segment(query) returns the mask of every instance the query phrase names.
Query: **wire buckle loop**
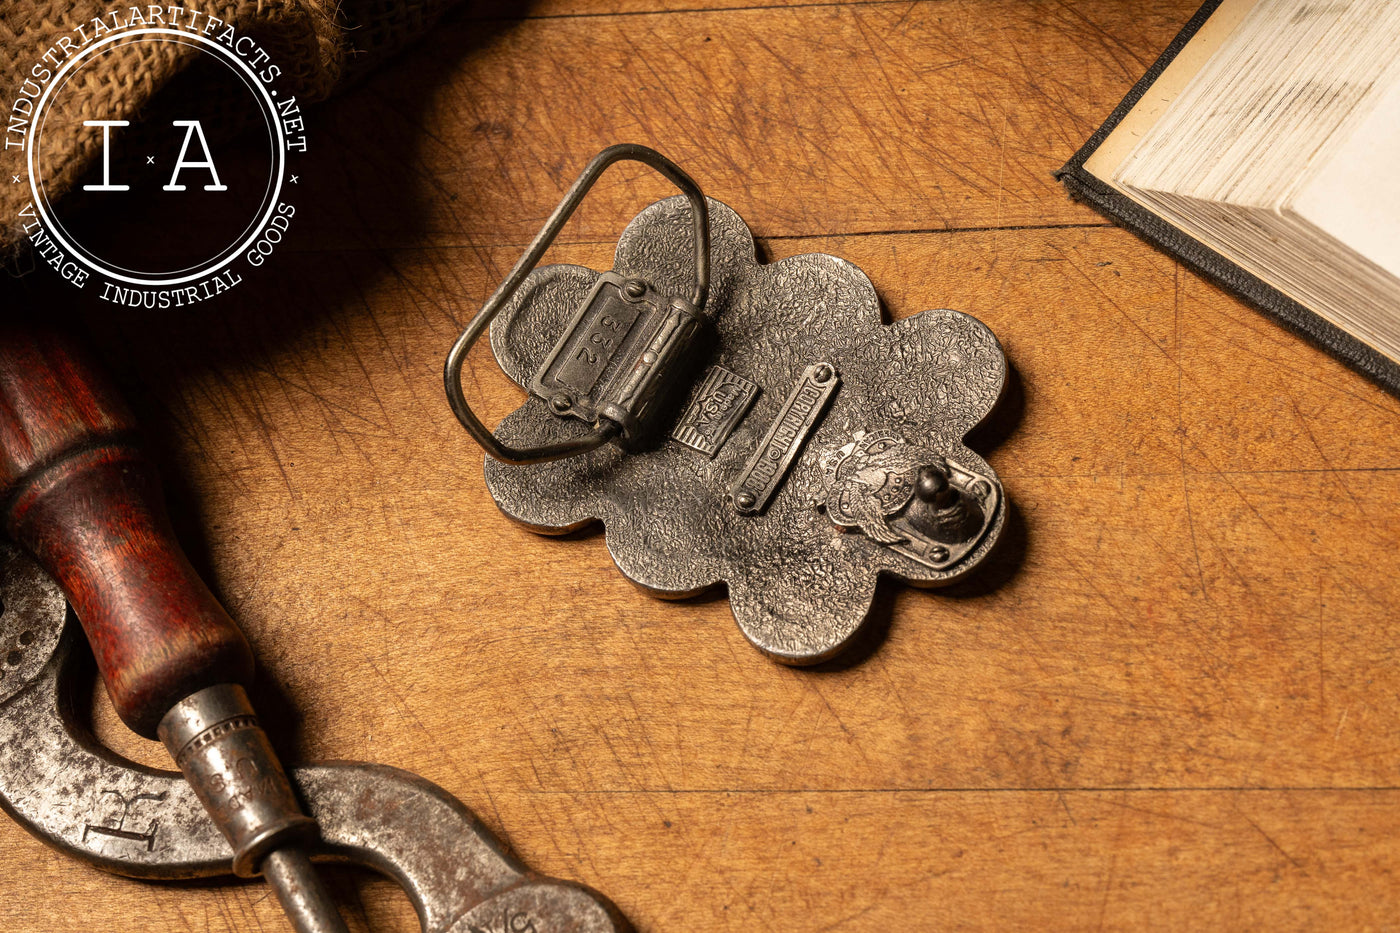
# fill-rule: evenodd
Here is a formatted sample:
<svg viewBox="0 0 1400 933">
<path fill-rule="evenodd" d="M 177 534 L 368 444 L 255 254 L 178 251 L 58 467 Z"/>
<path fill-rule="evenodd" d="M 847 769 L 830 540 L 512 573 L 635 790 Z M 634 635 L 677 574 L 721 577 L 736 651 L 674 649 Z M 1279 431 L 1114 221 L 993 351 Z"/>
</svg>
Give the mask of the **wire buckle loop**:
<svg viewBox="0 0 1400 933">
<path fill-rule="evenodd" d="M 510 464 L 538 463 L 583 454 L 617 438 L 626 440 L 640 434 L 642 422 L 666 393 L 672 365 L 684 356 L 703 321 L 710 280 L 710 236 L 707 203 L 699 187 L 682 169 L 653 149 L 633 143 L 607 147 L 589 162 L 505 280 L 465 328 L 449 352 L 444 366 L 444 383 L 449 404 L 460 423 L 493 459 Z M 467 353 L 528 276 L 600 176 L 615 162 L 635 161 L 652 168 L 672 182 L 687 197 L 693 214 L 696 276 L 692 298 L 665 297 L 643 280 L 604 273 L 536 376 L 530 390 L 548 401 L 555 414 L 589 420 L 595 428 L 585 435 L 563 441 L 518 448 L 503 443 L 476 417 L 464 395 L 460 375 Z"/>
</svg>

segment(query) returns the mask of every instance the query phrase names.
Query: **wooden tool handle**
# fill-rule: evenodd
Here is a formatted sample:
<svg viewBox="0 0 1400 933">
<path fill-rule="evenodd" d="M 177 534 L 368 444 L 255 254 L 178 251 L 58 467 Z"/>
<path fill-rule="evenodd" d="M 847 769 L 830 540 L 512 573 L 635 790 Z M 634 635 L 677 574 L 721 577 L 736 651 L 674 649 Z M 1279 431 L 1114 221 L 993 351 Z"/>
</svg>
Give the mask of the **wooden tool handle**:
<svg viewBox="0 0 1400 933">
<path fill-rule="evenodd" d="M 177 702 L 195 691 L 220 683 L 248 683 L 254 664 L 246 639 L 191 566 L 171 531 L 155 472 L 136 444 L 134 421 L 115 391 L 68 338 L 53 329 L 12 318 L 0 321 L 0 529 L 33 554 L 63 588 L 90 640 L 103 678 L 119 716 L 138 734 L 154 738 L 159 720 Z"/>
</svg>

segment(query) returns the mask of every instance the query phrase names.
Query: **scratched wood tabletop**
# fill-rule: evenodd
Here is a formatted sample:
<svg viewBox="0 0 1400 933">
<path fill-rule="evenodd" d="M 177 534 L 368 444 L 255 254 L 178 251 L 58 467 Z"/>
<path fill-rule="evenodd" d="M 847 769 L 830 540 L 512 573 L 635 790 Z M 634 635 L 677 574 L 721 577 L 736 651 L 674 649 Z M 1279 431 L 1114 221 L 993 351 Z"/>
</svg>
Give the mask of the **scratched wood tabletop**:
<svg viewBox="0 0 1400 933">
<path fill-rule="evenodd" d="M 86 326 L 148 429 L 186 546 L 251 638 L 262 666 L 257 700 L 286 760 L 363 759 L 416 771 L 462 799 L 533 868 L 604 891 L 642 931 L 869 931 L 945 929 L 1384 929 L 1400 925 L 1400 702 L 1399 401 L 1067 197 L 1050 175 L 1095 128 L 1194 10 L 1195 0 L 784 2 L 777 0 L 544 0 L 527 8 L 501 3 L 460 10 L 396 62 L 309 116 L 314 154 L 299 181 L 297 234 L 266 269 L 217 304 L 180 315 L 93 311 Z M 722 595 L 669 604 L 640 593 L 614 569 L 600 534 L 541 539 L 502 518 L 483 488 L 481 452 L 449 415 L 439 380 L 443 355 L 590 155 L 618 140 L 656 145 L 750 223 L 768 260 L 816 250 L 848 257 L 871 275 L 892 318 L 940 306 L 975 314 L 999 336 L 1015 372 L 1006 409 L 974 438 L 1015 503 L 1004 545 L 974 579 L 942 592 L 885 587 L 868 638 L 848 661 L 800 671 L 766 661 L 738 633 Z M 8 821 L 0 821 L 0 929 L 17 932 L 284 930 L 286 922 L 262 885 L 155 885 L 108 876 L 51 852 Z M 604 181 L 551 256 L 604 269 L 625 221 L 667 189 L 642 169 L 626 167 Z M 327 872 L 354 930 L 417 930 L 411 906 L 393 884 L 366 872 Z M 482 346 L 469 360 L 467 394 L 493 424 L 522 398 Z M 164 750 L 125 734 L 99 697 L 99 733 L 124 753 L 164 767 Z"/>
</svg>

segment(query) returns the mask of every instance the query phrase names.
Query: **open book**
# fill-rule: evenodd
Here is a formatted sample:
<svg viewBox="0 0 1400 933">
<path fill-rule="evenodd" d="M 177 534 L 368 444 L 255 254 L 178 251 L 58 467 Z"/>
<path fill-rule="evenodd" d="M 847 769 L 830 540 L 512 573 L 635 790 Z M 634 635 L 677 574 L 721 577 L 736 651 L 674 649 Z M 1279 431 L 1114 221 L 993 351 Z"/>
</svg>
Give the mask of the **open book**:
<svg viewBox="0 0 1400 933">
<path fill-rule="evenodd" d="M 1207 4 L 1105 126 L 1065 168 L 1061 179 L 1126 224 L 1306 331 L 1395 391 L 1400 385 L 1400 187 L 1400 2 L 1391 0 L 1224 0 Z M 1368 353 L 1307 316 L 1310 311 L 1373 351 Z"/>
</svg>

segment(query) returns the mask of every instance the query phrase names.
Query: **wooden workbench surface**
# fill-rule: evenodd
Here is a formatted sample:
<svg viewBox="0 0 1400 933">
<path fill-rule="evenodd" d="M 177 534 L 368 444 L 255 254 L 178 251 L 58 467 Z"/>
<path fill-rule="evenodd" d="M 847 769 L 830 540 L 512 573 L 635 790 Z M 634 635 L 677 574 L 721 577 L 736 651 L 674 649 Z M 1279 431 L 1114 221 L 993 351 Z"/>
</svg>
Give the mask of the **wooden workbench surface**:
<svg viewBox="0 0 1400 933">
<path fill-rule="evenodd" d="M 527 10 L 463 10 L 383 72 L 309 116 L 314 154 L 300 181 L 297 235 L 266 269 L 206 311 L 90 314 L 90 329 L 149 430 L 189 549 L 252 640 L 263 667 L 259 699 L 286 759 L 359 758 L 414 770 L 460 797 L 535 869 L 603 890 L 642 931 L 874 931 L 979 928 L 1363 929 L 1393 926 L 1400 903 L 1400 668 L 1396 662 L 1400 402 L 1065 196 L 1050 175 L 1102 120 L 1195 8 L 1195 1 L 781 3 L 771 0 L 545 0 Z M 482 487 L 482 454 L 449 415 L 439 377 L 443 354 L 591 153 L 617 140 L 656 145 L 749 221 L 769 259 L 819 250 L 862 265 L 895 318 L 934 306 L 971 312 L 998 334 L 1015 371 L 1008 408 L 978 442 L 1015 504 L 1004 546 L 973 581 L 933 593 L 886 587 L 868 642 L 852 661 L 807 671 L 775 666 L 745 643 L 722 596 L 672 604 L 645 596 L 616 573 L 599 534 L 544 540 L 503 519 Z M 261 885 L 163 886 L 118 879 L 69 861 L 0 820 L 0 930 L 22 933 L 285 930 L 275 903 Z M 606 269 L 618 230 L 666 187 L 638 168 L 606 180 L 552 255 Z M 408 900 L 367 872 L 330 874 L 355 930 L 416 930 Z M 467 393 L 494 424 L 522 397 L 481 347 L 471 358 Z M 159 765 L 164 751 L 125 735 L 99 707 L 101 732 L 125 752 Z"/>
</svg>

